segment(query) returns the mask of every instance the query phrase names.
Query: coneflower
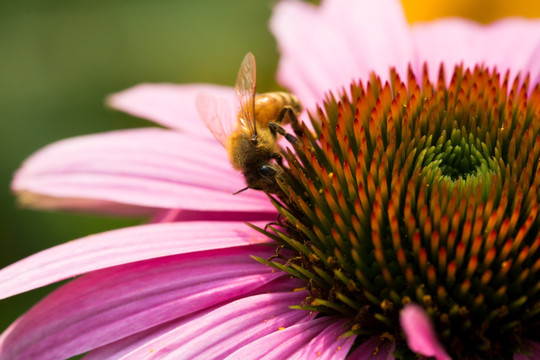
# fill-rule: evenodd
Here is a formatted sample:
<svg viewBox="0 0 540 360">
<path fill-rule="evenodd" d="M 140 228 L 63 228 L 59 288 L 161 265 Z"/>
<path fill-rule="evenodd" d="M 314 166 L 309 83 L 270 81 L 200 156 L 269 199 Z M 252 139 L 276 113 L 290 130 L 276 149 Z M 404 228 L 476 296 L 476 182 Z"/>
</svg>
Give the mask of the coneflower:
<svg viewBox="0 0 540 360">
<path fill-rule="evenodd" d="M 86 353 L 88 359 L 170 358 L 175 359 L 388 359 L 537 359 L 540 355 L 539 320 L 540 227 L 538 218 L 540 135 L 539 80 L 540 21 L 509 18 L 485 27 L 458 18 L 408 26 L 398 1 L 324 0 L 320 7 L 292 0 L 277 4 L 271 24 L 281 52 L 278 79 L 309 110 L 299 116 L 306 124 L 298 146 L 284 150 L 285 172 L 279 179 L 280 192 L 271 196 L 251 190 L 231 195 L 244 186 L 242 175 L 230 168 L 225 151 L 206 131 L 196 114 L 195 99 L 202 91 L 234 101 L 233 88 L 208 85 L 141 85 L 109 97 L 110 106 L 155 121 L 169 129 L 145 128 L 85 136 L 53 144 L 29 158 L 18 171 L 11 187 L 25 205 L 41 208 L 149 216 L 152 223 L 85 237 L 36 254 L 0 270 L 0 297 L 6 297 L 76 276 L 83 275 L 58 288 L 13 323 L 0 337 L 0 359 L 60 359 Z"/>
<path fill-rule="evenodd" d="M 365 83 L 355 83 L 337 98 L 330 95 L 312 117 L 315 135 L 306 130 L 301 148 L 287 156 L 290 168 L 281 184 L 284 192 L 274 203 L 283 218 L 284 231 L 274 230 L 274 239 L 292 252 L 280 257 L 282 262 L 270 261 L 273 266 L 305 281 L 310 296 L 298 307 L 324 314 L 332 314 L 349 319 L 350 332 L 365 337 L 385 334 L 398 343 L 395 356 L 402 358 L 407 353 L 398 313 L 409 303 L 419 304 L 430 316 L 441 341 L 454 358 L 510 358 L 514 352 L 526 353 L 530 351 L 525 339 L 540 340 L 540 221 L 537 216 L 540 190 L 540 85 L 529 92 L 529 79 L 514 78 L 480 66 L 470 70 L 458 65 L 453 71 L 449 86 L 445 85 L 444 67 L 436 84 L 429 82 L 427 67 L 419 80 L 410 70 L 406 80 L 401 80 L 395 71 L 391 72 L 390 81 L 383 84 L 375 75 Z"/>
</svg>

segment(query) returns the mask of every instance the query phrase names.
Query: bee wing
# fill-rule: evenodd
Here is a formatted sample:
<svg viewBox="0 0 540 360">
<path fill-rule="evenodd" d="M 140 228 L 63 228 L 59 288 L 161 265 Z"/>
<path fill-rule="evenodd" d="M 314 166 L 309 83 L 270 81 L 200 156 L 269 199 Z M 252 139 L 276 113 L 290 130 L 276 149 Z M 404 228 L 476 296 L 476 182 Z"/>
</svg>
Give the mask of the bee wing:
<svg viewBox="0 0 540 360">
<path fill-rule="evenodd" d="M 216 97 L 207 93 L 199 93 L 196 99 L 196 107 L 200 116 L 204 123 L 216 139 L 225 147 L 228 136 L 234 131 L 235 121 L 232 115 L 232 109 L 228 100 L 220 97 Z"/>
<path fill-rule="evenodd" d="M 256 91 L 256 66 L 255 59 L 252 53 L 247 53 L 243 60 L 238 73 L 237 81 L 235 87 L 236 93 L 240 104 L 239 117 L 240 124 L 248 128 L 252 135 L 257 135 L 256 123 L 254 113 L 254 103 Z"/>
</svg>

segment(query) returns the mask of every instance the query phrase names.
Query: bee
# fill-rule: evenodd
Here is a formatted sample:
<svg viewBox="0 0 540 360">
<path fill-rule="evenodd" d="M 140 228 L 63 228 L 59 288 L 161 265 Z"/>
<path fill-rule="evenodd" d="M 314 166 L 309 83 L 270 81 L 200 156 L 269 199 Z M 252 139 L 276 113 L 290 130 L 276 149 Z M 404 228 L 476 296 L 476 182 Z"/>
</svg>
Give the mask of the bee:
<svg viewBox="0 0 540 360">
<path fill-rule="evenodd" d="M 289 122 L 297 135 L 301 134 L 301 129 L 297 118 L 302 110 L 300 102 L 294 95 L 284 92 L 272 92 L 256 95 L 256 63 L 253 54 L 249 53 L 243 59 L 238 74 L 235 89 L 239 110 L 236 119 L 232 119 L 230 107 L 226 99 L 218 99 L 208 94 L 200 94 L 196 100 L 197 109 L 202 119 L 215 137 L 226 149 L 232 166 L 243 173 L 247 187 L 236 192 L 236 194 L 247 189 L 254 189 L 277 194 L 280 190 L 276 180 L 283 172 L 282 165 L 281 149 L 277 141 L 278 135 L 282 135 L 295 146 L 299 141 L 293 135 L 289 134 L 280 126 Z"/>
</svg>

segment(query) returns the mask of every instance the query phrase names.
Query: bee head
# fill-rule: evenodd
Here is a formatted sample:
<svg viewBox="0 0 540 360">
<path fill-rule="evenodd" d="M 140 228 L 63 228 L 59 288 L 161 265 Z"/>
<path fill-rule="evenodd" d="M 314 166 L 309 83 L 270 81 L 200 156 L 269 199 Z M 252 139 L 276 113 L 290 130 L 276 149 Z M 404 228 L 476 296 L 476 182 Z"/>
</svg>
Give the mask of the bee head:
<svg viewBox="0 0 540 360">
<path fill-rule="evenodd" d="M 259 170 L 260 175 L 264 177 L 273 177 L 276 175 L 276 171 L 271 165 L 267 164 L 260 166 Z"/>
<path fill-rule="evenodd" d="M 256 182 L 259 188 L 265 191 L 274 193 L 279 192 L 280 188 L 277 182 L 277 178 L 281 176 L 282 170 L 279 166 L 272 164 L 262 164 L 258 170 L 259 176 Z"/>
<path fill-rule="evenodd" d="M 249 170 L 244 172 L 245 179 L 248 186 L 248 188 L 274 193 L 278 192 L 281 189 L 277 183 L 276 178 L 279 177 L 282 170 L 276 165 L 269 163 L 265 163 Z"/>
</svg>

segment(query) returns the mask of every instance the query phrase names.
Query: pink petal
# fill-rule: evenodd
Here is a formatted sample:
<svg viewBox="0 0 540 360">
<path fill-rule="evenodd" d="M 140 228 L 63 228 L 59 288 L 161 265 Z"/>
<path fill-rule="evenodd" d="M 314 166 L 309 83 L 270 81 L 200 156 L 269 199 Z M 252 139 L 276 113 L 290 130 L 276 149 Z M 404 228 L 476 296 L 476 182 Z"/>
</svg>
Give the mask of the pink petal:
<svg viewBox="0 0 540 360">
<path fill-rule="evenodd" d="M 270 26 L 277 39 L 279 48 L 282 55 L 278 71 L 278 80 L 298 96 L 307 109 L 313 109 L 315 102 L 321 101 L 328 90 L 339 91 L 342 86 L 348 87 L 352 80 L 367 79 L 372 70 L 384 78 L 388 75 L 390 66 L 395 66 L 400 73 L 405 73 L 408 63 L 413 58 L 412 45 L 406 20 L 400 3 L 394 0 L 374 1 L 341 0 L 335 1 L 325 0 L 319 7 L 297 1 L 283 1 L 276 7 Z"/>
<path fill-rule="evenodd" d="M 271 291 L 272 287 L 257 291 L 262 286 L 284 275 L 252 259 L 250 254 L 269 259 L 275 251 L 270 248 L 259 246 L 247 246 L 227 249 L 198 252 L 147 260 L 97 271 L 75 280 L 61 287 L 40 302 L 8 328 L 0 339 L 0 357 L 28 359 L 36 358 L 45 359 L 67 358 L 87 351 L 150 328 L 250 293 Z M 290 291 L 297 282 L 291 282 Z M 303 297 L 297 294 L 297 302 Z M 230 312 L 231 317 L 238 315 Z"/>
<path fill-rule="evenodd" d="M 514 18 L 504 19 L 489 25 L 481 25 L 469 20 L 454 18 L 456 19 L 443 19 L 428 23 L 415 24 L 412 29 L 412 35 L 416 46 L 417 58 L 416 68 L 419 69 L 425 60 L 429 65 L 430 78 L 435 81 L 440 62 L 444 62 L 448 82 L 454 65 L 462 63 L 466 66 L 471 68 L 478 64 L 483 64 L 489 67 L 496 66 L 498 70 L 504 74 L 509 68 L 512 79 L 519 71 L 523 74 L 530 72 L 532 79 L 538 80 L 540 73 L 540 67 L 538 63 L 538 54 L 540 50 L 540 21 Z"/>
<path fill-rule="evenodd" d="M 372 337 L 360 345 L 357 349 L 352 352 L 348 358 L 348 360 L 392 360 L 394 359 L 393 355 L 392 355 L 395 349 L 395 342 L 384 341 L 376 337 Z"/>
<path fill-rule="evenodd" d="M 132 115 L 154 121 L 159 124 L 175 129 L 179 129 L 186 133 L 211 138 L 212 136 L 201 120 L 195 106 L 195 99 L 199 93 L 204 92 L 220 97 L 229 98 L 231 102 L 236 101 L 233 88 L 229 87 L 207 84 L 176 85 L 170 84 L 141 84 L 110 96 L 107 101 L 108 105 L 115 109 L 123 111 Z M 232 74 L 232 80 L 234 80 L 234 74 Z"/>
<path fill-rule="evenodd" d="M 448 356 L 445 350 L 439 342 L 434 329 L 427 314 L 422 307 L 415 304 L 409 304 L 401 311 L 400 318 L 401 325 L 405 333 L 408 345 L 411 350 L 422 355 L 435 357 L 438 360 L 451 360 L 450 356 Z"/>
<path fill-rule="evenodd" d="M 146 225 L 112 231 L 90 236 L 63 244 L 40 252 L 0 270 L 0 298 L 4 298 L 91 271 L 117 265 L 176 254 L 184 254 L 213 249 L 221 249 L 238 246 L 268 242 L 270 240 L 243 223 L 227 222 L 187 222 L 185 223 L 174 223 Z M 263 222 L 257 225 L 264 226 Z"/>
<path fill-rule="evenodd" d="M 156 211 L 150 221 L 154 223 L 159 222 L 191 221 L 196 221 L 200 220 L 209 221 L 236 221 L 243 222 L 264 221 L 268 222 L 275 221 L 277 216 L 275 212 L 247 212 L 211 211 L 181 210 L 183 209 L 166 209 Z"/>
<path fill-rule="evenodd" d="M 309 350 L 321 349 L 321 344 L 327 341 L 329 346 L 332 346 L 327 354 L 331 355 L 330 359 L 344 359 L 351 344 L 348 339 L 340 338 L 341 333 L 335 332 L 344 324 L 336 318 L 330 317 L 322 317 L 314 320 L 297 324 L 287 328 L 281 329 L 258 339 L 235 352 L 229 355 L 226 359 L 288 359 L 294 356 L 298 356 L 305 355 L 304 359 L 312 359 L 321 358 L 317 352 L 311 354 Z M 341 350 L 338 346 L 342 346 Z"/>
<path fill-rule="evenodd" d="M 306 296 L 305 292 L 290 292 L 263 294 L 244 298 L 216 308 L 212 311 L 196 314 L 117 342 L 91 353 L 87 358 L 94 359 L 112 358 L 119 359 L 139 359 L 146 358 L 150 354 L 156 358 L 166 357 L 180 359 L 223 359 L 235 350 L 283 327 L 288 327 L 311 318 L 306 311 L 291 310 L 290 306 L 300 304 Z"/>
<path fill-rule="evenodd" d="M 300 348 L 295 354 L 290 357 L 291 360 L 316 359 L 335 359 L 335 360 L 348 358 L 347 355 L 351 347 L 354 343 L 356 336 L 344 336 L 342 335 L 351 328 L 347 327 L 345 321 L 337 321 L 326 328 L 317 335 L 306 345 Z"/>
<path fill-rule="evenodd" d="M 523 350 L 528 354 L 514 354 L 513 359 L 514 360 L 536 360 L 540 359 L 540 343 L 533 341 L 528 341 L 525 343 L 525 347 Z"/>
<path fill-rule="evenodd" d="M 540 63 L 538 60 L 540 57 L 540 44 L 538 44 L 538 45 L 534 50 L 530 58 L 529 62 L 525 67 L 524 69 L 527 69 L 531 76 L 531 81 L 529 90 L 530 90 L 539 84 L 540 84 Z"/>
<path fill-rule="evenodd" d="M 231 168 L 225 151 L 216 141 L 156 128 L 117 131 L 68 139 L 52 144 L 30 157 L 16 174 L 12 186 L 32 207 L 58 208 L 66 205 L 63 199 L 70 199 L 72 207 L 93 206 L 92 211 L 111 211 L 107 206 L 111 203 L 124 204 L 146 208 L 148 213 L 157 208 L 214 211 L 250 211 L 272 212 L 272 208 L 266 196 L 259 191 L 245 191 L 233 197 L 233 192 L 245 187 L 243 176 Z M 50 201 L 42 202 L 39 195 L 44 195 Z M 77 199 L 84 199 L 80 204 Z"/>
</svg>

